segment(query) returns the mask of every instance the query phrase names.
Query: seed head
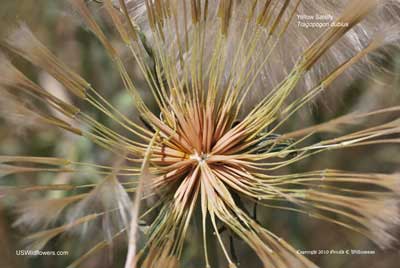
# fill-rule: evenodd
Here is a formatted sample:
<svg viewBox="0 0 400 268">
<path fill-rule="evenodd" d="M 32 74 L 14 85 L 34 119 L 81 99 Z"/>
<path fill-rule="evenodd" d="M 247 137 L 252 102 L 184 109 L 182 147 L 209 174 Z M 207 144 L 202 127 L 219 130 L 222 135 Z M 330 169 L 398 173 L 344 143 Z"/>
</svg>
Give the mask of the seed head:
<svg viewBox="0 0 400 268">
<path fill-rule="evenodd" d="M 334 20 L 336 24 L 319 33 L 304 47 L 298 47 L 299 54 L 281 50 L 280 44 L 293 40 L 296 15 L 311 4 L 300 1 L 238 1 L 230 0 L 208 1 L 142 1 L 149 31 L 143 31 L 130 12 L 131 8 L 122 0 L 117 3 L 105 0 L 102 5 L 143 75 L 150 93 L 157 104 L 160 114 L 153 112 L 145 102 L 117 50 L 108 39 L 83 0 L 70 0 L 72 5 L 101 43 L 113 62 L 144 124 L 137 123 L 123 114 L 85 80 L 60 61 L 38 40 L 24 23 L 4 41 L 4 46 L 50 74 L 80 101 L 92 106 L 111 119 L 130 136 L 103 124 L 84 111 L 41 88 L 3 56 L 0 68 L 6 75 L 0 78 L 0 86 L 6 93 L 34 97 L 47 107 L 27 106 L 26 113 L 34 115 L 42 122 L 87 138 L 115 155 L 115 164 L 108 166 L 49 157 L 0 156 L 0 169 L 5 175 L 36 172 L 75 173 L 91 172 L 105 176 L 101 181 L 90 185 L 41 185 L 3 189 L 6 194 L 37 191 L 63 190 L 72 194 L 55 200 L 42 200 L 20 205 L 22 215 L 16 224 L 47 227 L 63 216 L 65 224 L 30 235 L 26 239 L 34 249 L 39 249 L 56 236 L 82 227 L 83 235 L 101 232 L 103 238 L 69 267 L 75 267 L 95 252 L 110 245 L 119 237 L 128 237 L 127 267 L 178 267 L 191 224 L 197 213 L 201 221 L 205 266 L 210 268 L 210 239 L 216 239 L 230 268 L 236 266 L 238 261 L 223 242 L 223 229 L 228 229 L 251 247 L 265 267 L 317 267 L 281 238 L 262 226 L 243 204 L 243 200 L 266 207 L 293 211 L 340 225 L 365 235 L 383 248 L 396 241 L 391 230 L 400 223 L 398 205 L 400 191 L 397 174 L 357 173 L 325 168 L 301 173 L 290 173 L 285 168 L 322 152 L 367 145 L 399 142 L 400 127 L 398 119 L 363 128 L 356 125 L 364 120 L 384 114 L 399 115 L 400 107 L 396 106 L 368 112 L 347 114 L 323 123 L 284 133 L 283 128 L 295 114 L 328 88 L 334 81 L 358 62 L 389 41 L 384 32 L 359 43 L 353 54 L 339 62 L 325 74 L 304 83 L 304 79 L 332 48 L 343 40 L 357 41 L 360 37 L 354 29 L 379 6 L 378 1 L 351 1 Z M 145 245 L 138 250 L 139 230 L 144 221 L 148 226 Z M 252 102 L 248 113 L 243 113 L 254 90 L 263 90 L 263 96 Z M 360 128 L 340 135 L 337 130 L 350 126 Z M 329 132 L 337 136 L 316 140 L 317 135 Z M 274 72 L 283 60 L 288 71 Z M 298 86 L 306 87 L 300 96 L 292 96 Z M 158 214 L 147 223 L 153 210 Z M 260 87 L 259 81 L 268 80 L 272 80 Z M 77 189 L 85 193 L 74 194 Z"/>
</svg>

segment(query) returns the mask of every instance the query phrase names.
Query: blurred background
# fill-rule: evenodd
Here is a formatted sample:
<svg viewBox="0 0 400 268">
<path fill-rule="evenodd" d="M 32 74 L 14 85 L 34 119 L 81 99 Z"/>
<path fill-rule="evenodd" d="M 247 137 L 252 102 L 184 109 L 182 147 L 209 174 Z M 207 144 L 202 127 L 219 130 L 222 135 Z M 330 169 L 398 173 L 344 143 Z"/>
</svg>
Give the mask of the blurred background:
<svg viewBox="0 0 400 268">
<path fill-rule="evenodd" d="M 1 0 L 0 5 L 0 37 L 4 38 L 22 21 L 26 23 L 42 42 L 69 66 L 82 76 L 96 88 L 113 104 L 132 119 L 138 119 L 129 96 L 125 93 L 117 72 L 99 43 L 85 27 L 80 19 L 64 1 L 40 0 L 35 1 L 19 0 Z M 384 268 L 399 267 L 400 253 L 398 248 L 382 250 L 357 233 L 295 213 L 258 208 L 259 221 L 267 228 L 281 237 L 300 250 L 344 250 L 349 249 L 376 250 L 374 255 L 307 255 L 310 259 L 322 268 L 354 268 L 369 267 Z M 291 130 L 325 121 L 348 112 L 357 111 L 366 111 L 376 108 L 400 104 L 400 54 L 397 48 L 388 48 L 381 58 L 377 59 L 382 67 L 382 71 L 376 70 L 367 77 L 363 76 L 348 84 L 348 88 L 338 95 L 332 90 L 325 93 L 304 111 L 287 124 L 287 130 Z M 0 155 L 16 155 L 55 156 L 93 163 L 104 162 L 111 157 L 108 153 L 82 138 L 78 138 L 59 130 L 40 125 L 16 114 L 7 112 L 8 104 L 4 96 L 0 96 Z M 20 239 L 27 235 L 27 230 L 11 227 L 16 219 L 15 204 L 20 199 L 31 198 L 26 196 L 0 200 L 0 268 L 22 268 L 67 267 L 80 253 L 73 250 L 79 247 L 80 239 L 63 236 L 48 244 L 46 250 L 71 250 L 68 256 L 52 256 L 36 257 L 16 256 L 15 250 L 24 249 Z M 309 158 L 290 168 L 289 173 L 328 168 L 365 172 L 400 172 L 400 147 L 392 145 L 381 145 L 325 153 Z M 72 180 L 79 180 L 83 183 L 95 182 L 98 178 L 91 176 L 71 179 L 71 174 L 51 174 L 7 176 L 0 175 L 0 186 L 23 185 L 33 185 L 37 183 L 67 183 Z M 62 86 L 49 76 L 19 58 L 12 57 L 13 62 L 18 66 L 32 79 L 61 98 L 78 106 L 83 105 L 62 90 Z M 126 250 L 117 243 L 111 252 L 96 254 L 81 267 L 90 268 L 123 267 Z M 202 253 L 201 240 L 191 239 L 187 243 L 182 267 L 201 267 Z M 252 251 L 234 237 L 235 248 L 242 267 L 262 267 Z M 122 47 L 107 18 L 102 15 L 101 10 L 92 4 L 97 16 L 103 27 L 115 46 Z M 146 94 L 144 83 L 133 61 L 126 57 L 126 63 L 139 88 L 143 88 L 143 97 L 151 105 L 151 97 Z M 112 122 L 91 108 L 82 106 L 99 121 L 112 126 Z M 47 197 L 59 197 L 63 194 L 50 192 Z M 362 122 L 363 126 L 374 122 Z M 219 267 L 226 267 L 221 261 Z"/>
</svg>

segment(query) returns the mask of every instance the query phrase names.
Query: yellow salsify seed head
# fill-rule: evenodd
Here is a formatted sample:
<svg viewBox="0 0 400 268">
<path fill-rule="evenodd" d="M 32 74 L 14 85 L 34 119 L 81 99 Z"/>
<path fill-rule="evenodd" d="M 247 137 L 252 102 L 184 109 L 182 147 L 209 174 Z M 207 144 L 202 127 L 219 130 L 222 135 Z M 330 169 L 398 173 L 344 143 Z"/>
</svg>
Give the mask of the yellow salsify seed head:
<svg viewBox="0 0 400 268">
<path fill-rule="evenodd" d="M 374 36 L 358 51 L 336 65 L 299 96 L 291 98 L 301 82 L 324 56 L 360 22 L 379 6 L 377 1 L 352 1 L 335 20 L 341 27 L 332 26 L 316 36 L 292 63 L 291 70 L 279 78 L 279 82 L 266 85 L 266 92 L 243 116 L 243 111 L 259 78 L 272 61 L 278 69 L 275 52 L 291 31 L 300 9 L 308 6 L 301 1 L 235 1 L 231 0 L 209 1 L 205 0 L 181 1 L 142 1 L 150 31 L 144 33 L 131 15 L 126 1 L 105 0 L 103 4 L 123 42 L 135 61 L 162 116 L 156 115 L 143 99 L 118 52 L 103 32 L 84 0 L 70 0 L 71 3 L 100 42 L 111 59 L 145 126 L 133 121 L 116 108 L 96 89 L 62 63 L 23 25 L 5 41 L 5 47 L 55 77 L 68 91 L 115 122 L 124 132 L 100 122 L 90 114 L 52 95 L 30 80 L 8 61 L 0 63 L 10 77 L 0 78 L 0 87 L 10 95 L 16 89 L 61 112 L 82 127 L 75 127 L 40 107 L 28 109 L 45 123 L 81 135 L 112 153 L 119 159 L 111 166 L 66 160 L 61 158 L 0 156 L 0 169 L 5 175 L 38 172 L 91 172 L 104 176 L 100 182 L 84 185 L 44 185 L 6 189 L 6 194 L 54 190 L 81 190 L 86 192 L 55 200 L 43 200 L 20 209 L 23 214 L 17 224 L 48 225 L 54 223 L 56 217 L 64 213 L 67 223 L 32 235 L 26 239 L 36 248 L 41 248 L 52 238 L 82 226 L 101 225 L 105 237 L 69 266 L 77 267 L 94 253 L 111 245 L 114 240 L 122 236 L 129 237 L 126 267 L 178 267 L 193 218 L 200 218 L 205 267 L 212 267 L 210 244 L 218 244 L 229 267 L 237 267 L 237 261 L 224 242 L 221 226 L 228 229 L 247 244 L 257 255 L 265 267 L 317 267 L 311 261 L 296 252 L 292 246 L 260 224 L 243 205 L 242 198 L 265 207 L 293 211 L 340 225 L 365 235 L 382 247 L 391 245 L 396 240 L 390 229 L 400 224 L 398 203 L 400 190 L 397 174 L 359 173 L 327 169 L 289 174 L 285 168 L 322 152 L 367 145 L 399 142 L 400 126 L 397 119 L 318 141 L 313 138 L 317 135 L 381 115 L 400 113 L 400 106 L 341 116 L 324 123 L 281 134 L 284 125 L 301 109 L 312 101 L 340 76 L 367 55 L 386 43 L 385 36 Z M 157 209 L 146 233 L 146 243 L 141 249 L 137 244 L 141 221 L 148 218 Z M 232 47 L 232 35 L 240 35 Z M 50 215 L 39 208 L 48 206 Z M 368 186 L 375 191 L 364 190 Z M 123 182 L 120 177 L 129 177 Z"/>
</svg>

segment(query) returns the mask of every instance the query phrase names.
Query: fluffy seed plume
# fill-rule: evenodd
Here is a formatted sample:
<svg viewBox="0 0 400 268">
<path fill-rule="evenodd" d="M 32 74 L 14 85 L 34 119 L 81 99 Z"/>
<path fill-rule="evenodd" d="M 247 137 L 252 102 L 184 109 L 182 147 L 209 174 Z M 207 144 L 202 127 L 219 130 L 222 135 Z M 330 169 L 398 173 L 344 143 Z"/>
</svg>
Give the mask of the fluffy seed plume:
<svg viewBox="0 0 400 268">
<path fill-rule="evenodd" d="M 82 136 L 114 154 L 118 164 L 109 166 L 47 157 L 0 156 L 0 170 L 5 174 L 49 172 L 92 173 L 103 177 L 98 183 L 87 185 L 36 185 L 2 189 L 6 195 L 55 190 L 67 191 L 70 196 L 54 200 L 35 201 L 21 207 L 22 216 L 16 223 L 47 227 L 63 217 L 66 223 L 26 237 L 32 248 L 41 248 L 54 237 L 81 227 L 88 234 L 91 226 L 101 226 L 99 231 L 103 234 L 71 267 L 76 267 L 96 252 L 111 245 L 116 238 L 125 235 L 129 247 L 125 267 L 178 267 L 189 230 L 197 214 L 200 220 L 205 268 L 211 267 L 209 244 L 215 240 L 230 268 L 236 267 L 238 261 L 224 243 L 222 229 L 228 229 L 246 243 L 258 256 L 264 267 L 317 267 L 280 237 L 259 224 L 243 205 L 242 199 L 267 207 L 293 211 L 343 226 L 368 237 L 382 247 L 390 246 L 396 241 L 391 230 L 400 224 L 399 201 L 400 187 L 398 174 L 359 173 L 324 168 L 300 173 L 288 173 L 286 168 L 316 154 L 360 146 L 400 142 L 399 105 L 373 111 L 347 114 L 323 123 L 284 133 L 283 128 L 295 114 L 327 89 L 331 84 L 364 58 L 389 42 L 397 42 L 389 33 L 359 35 L 357 28 L 375 12 L 382 12 L 382 2 L 395 8 L 396 1 L 353 0 L 343 7 L 330 26 L 307 39 L 307 44 L 295 48 L 281 47 L 282 42 L 297 42 L 298 15 L 305 10 L 318 10 L 320 6 L 309 1 L 293 0 L 239 1 L 235 0 L 149 1 L 102 1 L 104 14 L 109 17 L 144 77 L 149 91 L 157 104 L 160 114 L 153 112 L 144 101 L 117 50 L 108 39 L 84 0 L 70 0 L 71 4 L 103 46 L 112 61 L 144 124 L 138 124 L 119 111 L 102 94 L 64 64 L 37 39 L 24 23 L 3 42 L 4 48 L 24 58 L 51 75 L 82 102 L 92 106 L 114 121 L 130 137 L 98 121 L 85 111 L 56 97 L 33 82 L 3 56 L 0 65 L 3 75 L 0 79 L 0 88 L 8 94 L 35 98 L 45 105 L 40 107 L 33 105 L 26 108 L 45 123 Z M 345 51 L 350 54 L 329 63 L 329 70 L 304 83 L 328 54 L 336 55 L 338 47 L 349 42 L 354 45 Z M 359 126 L 358 122 L 388 114 L 392 115 L 390 121 L 367 127 Z M 263 91 L 262 95 L 247 113 L 243 113 L 255 91 Z M 49 108 L 56 109 L 75 122 L 74 126 L 51 114 Z M 142 248 L 136 243 L 140 232 L 147 238 Z M 301 95 L 293 94 L 297 87 L 305 87 Z M 322 133 L 331 133 L 330 138 L 318 139 Z M 148 230 L 139 229 L 142 222 L 149 224 Z M 145 15 L 132 15 L 135 8 Z M 148 222 L 152 211 L 157 211 L 156 216 Z"/>
</svg>

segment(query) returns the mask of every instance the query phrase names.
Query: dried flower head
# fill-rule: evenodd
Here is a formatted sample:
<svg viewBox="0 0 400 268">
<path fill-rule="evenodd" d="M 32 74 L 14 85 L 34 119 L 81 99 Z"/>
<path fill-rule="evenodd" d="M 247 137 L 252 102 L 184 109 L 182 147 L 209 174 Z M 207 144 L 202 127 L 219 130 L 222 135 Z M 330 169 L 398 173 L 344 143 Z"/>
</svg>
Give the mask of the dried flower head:
<svg viewBox="0 0 400 268">
<path fill-rule="evenodd" d="M 237 261 L 224 244 L 222 236 L 223 229 L 228 229 L 251 247 L 265 267 L 317 267 L 281 238 L 261 225 L 243 203 L 244 199 L 260 206 L 294 211 L 337 224 L 361 233 L 385 248 L 396 242 L 391 230 L 400 224 L 399 203 L 400 186 L 398 174 L 357 173 L 327 168 L 300 173 L 285 173 L 285 168 L 309 157 L 326 151 L 385 143 L 399 143 L 400 125 L 398 118 L 362 129 L 357 124 L 365 119 L 388 114 L 399 115 L 400 107 L 395 106 L 367 112 L 347 114 L 317 125 L 282 133 L 283 126 L 301 109 L 327 89 L 329 85 L 363 58 L 385 44 L 396 41 L 392 32 L 381 32 L 373 35 L 358 24 L 374 12 L 388 12 L 381 5 L 396 5 L 397 1 L 350 1 L 330 25 L 322 30 L 313 32 L 303 40 L 296 22 L 300 10 L 320 10 L 323 5 L 301 0 L 265 1 L 204 0 L 180 1 L 174 0 L 116 1 L 106 0 L 101 3 L 127 48 L 135 60 L 160 111 L 160 116 L 148 107 L 130 76 L 118 51 L 108 39 L 83 0 L 70 0 L 73 6 L 104 47 L 115 66 L 144 124 L 133 121 L 116 108 L 97 90 L 53 55 L 24 24 L 4 41 L 4 47 L 41 68 L 57 79 L 73 97 L 92 106 L 114 121 L 124 132 L 106 126 L 81 109 L 43 89 L 15 67 L 6 57 L 2 56 L 0 66 L 0 87 L 16 102 L 20 102 L 21 111 L 38 122 L 58 127 L 86 138 L 114 154 L 118 160 L 111 166 L 73 161 L 54 157 L 0 156 L 0 169 L 3 175 L 38 172 L 91 172 L 105 176 L 99 183 L 89 185 L 59 184 L 28 186 L 2 189 L 3 195 L 60 190 L 70 193 L 62 198 L 30 201 L 20 205 L 21 216 L 15 224 L 47 228 L 26 238 L 32 249 L 39 249 L 56 236 L 81 228 L 86 235 L 102 233 L 102 239 L 69 266 L 74 268 L 95 252 L 110 245 L 117 237 L 129 237 L 126 267 L 178 267 L 190 225 L 198 212 L 201 224 L 205 266 L 210 267 L 208 244 L 216 239 L 230 268 L 236 267 Z M 145 245 L 138 249 L 138 225 L 149 220 Z M 341 57 L 324 59 L 329 65 L 316 66 L 326 54 Z M 314 138 L 321 133 L 333 133 L 335 137 L 320 139 Z M 339 131 L 350 125 L 359 128 L 344 134 Z M 23 102 L 30 97 L 45 105 Z M 52 229 L 60 217 L 67 222 Z M 299 96 L 293 94 L 297 87 L 304 87 Z M 155 209 L 159 213 L 152 219 L 148 216 Z M 321 1 L 332 7 L 331 1 Z M 255 103 L 254 90 L 259 97 Z"/>
</svg>

